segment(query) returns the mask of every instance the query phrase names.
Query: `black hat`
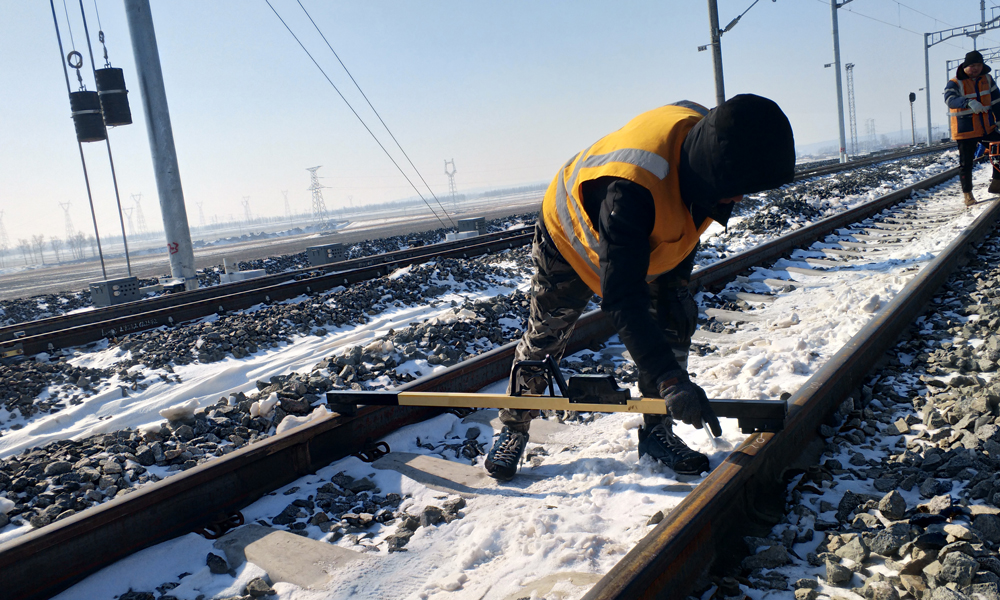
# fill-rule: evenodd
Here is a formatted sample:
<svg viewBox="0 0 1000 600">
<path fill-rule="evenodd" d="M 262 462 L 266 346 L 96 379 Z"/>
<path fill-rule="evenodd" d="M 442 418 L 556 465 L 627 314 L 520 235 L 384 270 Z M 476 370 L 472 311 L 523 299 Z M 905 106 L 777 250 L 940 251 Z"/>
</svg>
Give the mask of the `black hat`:
<svg viewBox="0 0 1000 600">
<path fill-rule="evenodd" d="M 751 94 L 743 94 L 734 97 L 715 108 L 692 128 L 684 142 L 681 166 L 682 187 L 695 194 L 696 198 L 685 198 L 686 202 L 712 206 L 720 199 L 759 192 L 793 182 L 795 155 L 793 133 L 789 121 L 778 105 L 771 100 Z"/>
<path fill-rule="evenodd" d="M 960 68 L 975 64 L 984 64 L 984 60 L 982 54 L 979 52 L 974 50 L 967 53 L 964 61 L 960 66 Z"/>
</svg>

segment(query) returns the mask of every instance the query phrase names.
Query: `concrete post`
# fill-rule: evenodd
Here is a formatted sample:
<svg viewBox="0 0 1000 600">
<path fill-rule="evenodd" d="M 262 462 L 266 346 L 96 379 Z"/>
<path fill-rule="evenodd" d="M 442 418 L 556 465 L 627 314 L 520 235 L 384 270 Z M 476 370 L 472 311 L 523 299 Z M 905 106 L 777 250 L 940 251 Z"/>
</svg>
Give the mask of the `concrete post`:
<svg viewBox="0 0 1000 600">
<path fill-rule="evenodd" d="M 838 0 L 831 0 L 833 41 L 834 47 L 834 66 L 836 73 L 836 89 L 839 125 L 839 140 L 840 144 L 839 153 L 839 159 L 842 164 L 847 162 L 845 125 L 843 99 L 839 40 L 838 7 Z"/>
<path fill-rule="evenodd" d="M 199 286 L 195 272 L 193 250 L 184 200 L 155 34 L 148 0 L 124 0 L 143 104 L 154 169 L 172 276 L 185 281 L 185 289 L 192 290 Z"/>
<path fill-rule="evenodd" d="M 929 66 L 929 38 L 931 34 L 925 34 L 924 43 L 925 75 L 925 88 L 927 107 L 927 144 L 929 147 L 932 143 L 931 101 L 930 89 Z"/>
<path fill-rule="evenodd" d="M 711 43 L 715 81 L 717 106 L 725 102 L 725 98 L 723 68 L 721 46 L 721 35 L 719 27 L 717 0 L 708 0 L 708 4 L 711 34 Z"/>
</svg>

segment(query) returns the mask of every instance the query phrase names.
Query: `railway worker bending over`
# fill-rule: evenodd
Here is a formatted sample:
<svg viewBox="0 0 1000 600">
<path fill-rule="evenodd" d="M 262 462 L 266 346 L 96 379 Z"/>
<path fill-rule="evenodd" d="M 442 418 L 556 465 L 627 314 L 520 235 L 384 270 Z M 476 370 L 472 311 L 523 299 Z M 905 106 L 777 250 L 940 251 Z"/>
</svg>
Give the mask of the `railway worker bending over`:
<svg viewBox="0 0 1000 600">
<path fill-rule="evenodd" d="M 735 204 L 746 195 L 792 182 L 795 158 L 792 129 L 785 115 L 773 101 L 754 95 L 738 95 L 710 111 L 695 103 L 684 101 L 645 112 L 573 157 L 559 170 L 545 195 L 533 238 L 532 254 L 535 270 L 532 278 L 529 322 L 515 352 L 515 361 L 561 358 L 573 327 L 594 293 L 602 296 L 601 304 L 639 369 L 639 392 L 645 397 L 664 397 L 670 416 L 647 415 L 639 432 L 639 456 L 648 455 L 680 474 L 697 474 L 709 469 L 708 457 L 689 448 L 671 429 L 675 419 L 722 434 L 705 392 L 688 378 L 687 358 L 699 311 L 687 286 L 700 236 L 713 220 L 725 226 Z M 530 423 L 539 411 L 505 409 L 499 414 L 503 427 L 485 461 L 486 471 L 497 480 L 510 480 L 515 474 L 526 445 Z M 545 392 L 545 378 L 525 368 L 520 373 L 520 388 L 537 395 Z"/>
<path fill-rule="evenodd" d="M 975 205 L 976 201 L 972 191 L 972 170 L 976 149 L 980 142 L 1000 141 L 1000 132 L 996 131 L 997 115 L 1000 93 L 988 67 L 984 63 L 982 53 L 971 50 L 957 70 L 955 78 L 951 79 L 945 87 L 944 98 L 949 110 L 952 139 L 958 143 L 960 167 L 960 181 L 966 206 Z M 994 167 L 988 193 L 1000 195 L 1000 173 Z"/>
</svg>

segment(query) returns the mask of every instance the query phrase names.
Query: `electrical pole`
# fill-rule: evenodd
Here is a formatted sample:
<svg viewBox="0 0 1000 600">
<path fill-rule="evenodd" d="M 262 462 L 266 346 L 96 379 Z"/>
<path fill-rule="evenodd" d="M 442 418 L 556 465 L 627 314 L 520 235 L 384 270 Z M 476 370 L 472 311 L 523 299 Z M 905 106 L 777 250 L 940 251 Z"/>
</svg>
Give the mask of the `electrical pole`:
<svg viewBox="0 0 1000 600">
<path fill-rule="evenodd" d="M 832 22 L 832 26 L 834 50 L 834 66 L 836 73 L 836 90 L 838 110 L 839 126 L 840 156 L 840 163 L 847 163 L 845 124 L 844 117 L 843 94 L 840 57 L 839 36 L 839 27 L 837 10 L 853 0 L 831 0 Z"/>
<path fill-rule="evenodd" d="M 142 193 L 131 195 L 134 205 L 136 217 L 136 225 L 139 235 L 144 235 L 148 232 L 141 205 Z"/>
<path fill-rule="evenodd" d="M 245 217 L 248 226 L 248 230 L 253 220 L 253 215 L 250 206 L 250 197 L 243 197 L 242 201 L 242 205 L 244 209 Z"/>
<path fill-rule="evenodd" d="M 857 134 L 857 130 L 856 115 L 854 97 L 853 72 L 854 64 L 848 63 L 845 67 L 847 74 L 848 102 L 849 110 L 849 117 L 851 140 L 851 154 L 856 156 L 859 152 Z"/>
<path fill-rule="evenodd" d="M 285 216 L 289 224 L 292 222 L 291 210 L 288 198 L 288 191 L 281 191 L 284 198 L 284 202 Z"/>
<path fill-rule="evenodd" d="M 146 122 L 167 245 L 172 277 L 182 279 L 187 290 L 197 289 L 199 283 L 196 275 L 192 244 L 180 178 L 167 101 L 153 23 L 148 0 L 124 0 L 126 12 L 141 92 L 146 112 Z"/>
<path fill-rule="evenodd" d="M 454 159 L 449 160 L 445 160 L 445 173 L 449 179 L 449 188 L 453 206 L 453 211 L 456 207 L 456 202 L 457 190 L 455 180 L 455 175 L 457 171 L 454 163 Z M 451 166 L 451 170 L 449 172 L 449 165 Z"/>
<path fill-rule="evenodd" d="M 708 0 L 708 4 L 711 40 L 710 44 L 699 46 L 698 51 L 705 51 L 711 45 L 713 54 L 713 64 L 715 77 L 716 97 L 717 105 L 721 105 L 725 100 L 724 82 L 721 45 L 721 39 L 722 35 L 732 30 L 745 14 L 761 0 L 754 0 L 749 7 L 727 24 L 725 28 L 720 29 L 719 24 L 717 0 Z"/>
<path fill-rule="evenodd" d="M 913 105 L 916 99 L 916 94 L 912 92 L 909 95 L 909 99 L 911 118 L 911 139 L 912 137 L 911 145 L 916 146 L 915 134 L 915 130 L 914 109 Z"/>
<path fill-rule="evenodd" d="M 321 166 L 305 169 L 311 173 L 311 184 L 308 189 L 312 192 L 312 209 L 314 218 L 321 222 L 325 222 L 327 216 L 327 212 L 324 199 L 321 191 L 324 186 L 320 184 L 317 172 Z"/>
<path fill-rule="evenodd" d="M 717 105 L 721 105 L 725 100 L 724 80 L 723 69 L 721 45 L 721 34 L 719 28 L 719 24 L 717 0 L 708 0 L 708 4 L 710 27 L 710 44 L 712 48 L 714 74 L 715 78 L 716 98 Z"/>
<path fill-rule="evenodd" d="M 60 207 L 64 210 L 64 222 L 65 232 L 67 243 L 71 240 L 75 233 L 75 229 L 73 225 L 69 211 L 70 203 L 68 200 L 66 203 L 59 202 Z"/>
</svg>

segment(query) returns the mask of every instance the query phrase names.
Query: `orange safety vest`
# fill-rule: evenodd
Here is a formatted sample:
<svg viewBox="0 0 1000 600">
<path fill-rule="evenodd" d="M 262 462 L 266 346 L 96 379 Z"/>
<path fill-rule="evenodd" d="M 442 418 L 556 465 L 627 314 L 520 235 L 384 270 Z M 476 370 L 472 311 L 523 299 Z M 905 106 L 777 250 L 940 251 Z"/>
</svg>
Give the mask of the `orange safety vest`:
<svg viewBox="0 0 1000 600">
<path fill-rule="evenodd" d="M 949 108 L 952 140 L 980 138 L 994 131 L 996 126 L 992 111 L 978 114 L 973 113 L 970 108 L 958 109 Z M 984 73 L 981 77 L 962 79 L 952 78 L 951 81 L 959 87 L 964 98 L 978 100 L 984 107 L 991 108 L 992 101 L 990 90 L 992 86 L 992 78 Z"/>
<path fill-rule="evenodd" d="M 712 222 L 708 218 L 696 229 L 689 210 L 682 201 L 677 170 L 683 142 L 688 133 L 707 111 L 691 102 L 683 106 L 669 105 L 652 110 L 635 117 L 621 129 L 606 136 L 572 158 L 557 174 L 547 190 L 542 205 L 543 222 L 550 236 L 562 255 L 586 284 L 597 294 L 601 293 L 598 250 L 599 244 L 598 229 L 587 215 L 582 202 L 581 186 L 584 182 L 607 176 L 622 178 L 639 184 L 650 192 L 654 200 L 655 216 L 652 232 L 649 237 L 650 261 L 646 280 L 650 281 L 676 267 L 693 250 L 701 235 Z"/>
</svg>

